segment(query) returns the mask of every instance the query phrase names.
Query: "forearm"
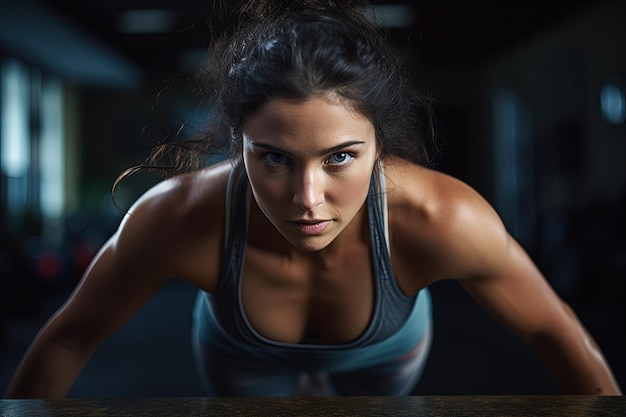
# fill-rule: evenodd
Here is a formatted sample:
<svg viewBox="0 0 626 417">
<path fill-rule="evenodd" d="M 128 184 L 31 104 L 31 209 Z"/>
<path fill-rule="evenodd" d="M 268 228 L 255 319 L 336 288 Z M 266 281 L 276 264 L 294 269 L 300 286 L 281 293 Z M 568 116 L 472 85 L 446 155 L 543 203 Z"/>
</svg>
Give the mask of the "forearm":
<svg viewBox="0 0 626 417">
<path fill-rule="evenodd" d="M 42 337 L 36 340 L 26 354 L 19 365 L 5 394 L 5 398 L 52 398 L 65 396 L 84 367 L 94 349 L 73 349 Z"/>
<path fill-rule="evenodd" d="M 622 395 L 622 392 L 601 350 L 593 339 L 585 330 L 581 328 L 583 336 L 569 340 L 553 340 L 549 338 L 537 338 L 532 344 L 545 366 L 554 377 L 564 393 L 582 395 Z"/>
</svg>

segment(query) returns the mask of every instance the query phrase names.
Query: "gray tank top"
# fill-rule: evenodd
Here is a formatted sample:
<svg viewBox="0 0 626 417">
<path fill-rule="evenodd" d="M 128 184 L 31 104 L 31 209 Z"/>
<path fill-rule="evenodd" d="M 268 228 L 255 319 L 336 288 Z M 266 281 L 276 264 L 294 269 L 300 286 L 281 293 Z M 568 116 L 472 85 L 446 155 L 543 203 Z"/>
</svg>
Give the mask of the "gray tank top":
<svg viewBox="0 0 626 417">
<path fill-rule="evenodd" d="M 210 297 L 216 319 L 227 333 L 237 341 L 259 347 L 269 346 L 298 349 L 351 348 L 367 346 L 389 338 L 403 325 L 411 313 L 416 302 L 416 296 L 407 296 L 400 289 L 392 270 L 387 235 L 386 200 L 384 192 L 384 177 L 379 163 L 372 175 L 367 199 L 368 217 L 371 240 L 371 247 L 375 295 L 375 300 L 372 315 L 365 331 L 356 339 L 348 343 L 337 345 L 330 345 L 303 343 L 283 343 L 266 338 L 255 330 L 246 317 L 241 301 L 240 290 L 245 253 L 248 224 L 248 213 L 251 195 L 247 174 L 243 171 L 236 186 L 232 212 L 227 205 L 228 220 L 225 253 L 217 289 Z M 227 202 L 232 201 L 227 195 Z M 230 183 L 229 190 L 233 187 Z"/>
</svg>

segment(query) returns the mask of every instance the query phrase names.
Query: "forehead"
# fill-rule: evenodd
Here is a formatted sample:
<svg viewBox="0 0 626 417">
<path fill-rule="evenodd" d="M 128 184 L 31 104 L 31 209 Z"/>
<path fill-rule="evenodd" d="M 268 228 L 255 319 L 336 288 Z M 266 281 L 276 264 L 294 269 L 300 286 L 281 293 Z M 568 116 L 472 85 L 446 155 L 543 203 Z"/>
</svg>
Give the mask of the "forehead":
<svg viewBox="0 0 626 417">
<path fill-rule="evenodd" d="M 244 140 L 294 146 L 294 144 L 301 146 L 318 143 L 323 146 L 348 140 L 375 141 L 374 127 L 368 118 L 353 108 L 350 104 L 336 98 L 325 96 L 316 96 L 303 100 L 295 100 L 284 98 L 275 98 L 270 100 L 244 121 L 242 128 Z"/>
</svg>

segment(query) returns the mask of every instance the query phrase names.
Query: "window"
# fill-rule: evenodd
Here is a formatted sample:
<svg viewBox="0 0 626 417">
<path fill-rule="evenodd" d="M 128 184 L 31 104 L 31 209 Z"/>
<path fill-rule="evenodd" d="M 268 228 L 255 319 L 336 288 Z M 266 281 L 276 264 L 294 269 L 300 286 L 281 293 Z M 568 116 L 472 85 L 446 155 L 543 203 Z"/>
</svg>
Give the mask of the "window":
<svg viewBox="0 0 626 417">
<path fill-rule="evenodd" d="M 493 102 L 493 119 L 495 187 L 495 206 L 505 224 L 513 236 L 523 245 L 531 245 L 534 240 L 535 221 L 536 217 L 534 175 L 534 146 L 532 134 L 532 121 L 530 108 L 523 96 L 511 89 L 504 89 L 497 92 Z"/>
<path fill-rule="evenodd" d="M 63 85 L 57 78 L 48 76 L 37 68 L 28 66 L 14 59 L 6 59 L 1 63 L 0 80 L 0 163 L 3 180 L 6 186 L 2 188 L 2 200 L 6 214 L 5 227 L 11 233 L 33 233 L 35 225 L 42 225 L 43 231 L 58 234 L 65 208 L 65 166 L 64 155 L 65 151 L 63 118 Z"/>
<path fill-rule="evenodd" d="M 626 120 L 626 98 L 624 89 L 616 83 L 612 82 L 607 82 L 602 86 L 600 98 L 601 113 L 604 120 L 608 123 L 614 125 L 624 124 Z"/>
<path fill-rule="evenodd" d="M 63 93 L 62 86 L 59 80 L 55 78 L 48 78 L 42 84 L 40 102 L 41 127 L 39 141 L 39 170 L 40 174 L 39 191 L 41 212 L 44 230 L 53 233 L 58 233 L 64 213 L 65 191 L 65 177 L 63 109 Z"/>
<path fill-rule="evenodd" d="M 5 202 L 7 215 L 6 221 L 9 229 L 20 226 L 15 224 L 16 217 L 21 217 L 21 213 L 26 209 L 28 200 L 28 174 L 30 167 L 30 85 L 28 68 L 15 60 L 9 59 L 2 62 L 0 88 L 1 93 L 0 110 L 0 136 L 1 145 L 0 154 L 1 170 L 6 182 L 5 194 L 2 198 Z"/>
</svg>

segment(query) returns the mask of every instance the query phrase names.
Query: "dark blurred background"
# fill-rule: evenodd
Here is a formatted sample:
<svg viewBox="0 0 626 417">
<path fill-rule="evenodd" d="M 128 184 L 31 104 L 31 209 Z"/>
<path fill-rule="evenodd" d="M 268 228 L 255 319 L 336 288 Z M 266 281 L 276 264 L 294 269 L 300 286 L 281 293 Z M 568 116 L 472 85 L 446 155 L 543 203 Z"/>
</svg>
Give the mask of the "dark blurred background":
<svg viewBox="0 0 626 417">
<path fill-rule="evenodd" d="M 624 218 L 626 199 L 626 1 L 481 2 L 429 0 L 378 4 L 371 8 L 405 58 L 418 86 L 432 95 L 445 147 L 437 159 L 437 168 L 465 180 L 496 207 L 510 231 L 529 252 L 558 293 L 573 306 L 605 352 L 623 388 L 626 384 L 626 222 Z M 0 393 L 4 391 L 22 354 L 44 321 L 63 303 L 93 256 L 122 219 L 111 200 L 111 184 L 121 171 L 142 161 L 156 143 L 190 134 L 211 110 L 194 97 L 193 74 L 208 52 L 210 38 L 232 22 L 231 2 L 216 3 L 208 0 L 0 0 L 0 240 Z M 123 329 L 99 349 L 69 394 L 78 397 L 198 396 L 203 394 L 193 365 L 189 340 L 190 314 L 195 289 L 180 281 L 172 281 Z M 435 337 L 431 359 L 415 394 L 549 394 L 559 392 L 530 351 L 484 313 L 454 282 L 434 285 Z M 123 183 L 116 197 L 123 208 L 159 178 L 141 174 Z"/>
</svg>

